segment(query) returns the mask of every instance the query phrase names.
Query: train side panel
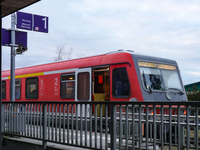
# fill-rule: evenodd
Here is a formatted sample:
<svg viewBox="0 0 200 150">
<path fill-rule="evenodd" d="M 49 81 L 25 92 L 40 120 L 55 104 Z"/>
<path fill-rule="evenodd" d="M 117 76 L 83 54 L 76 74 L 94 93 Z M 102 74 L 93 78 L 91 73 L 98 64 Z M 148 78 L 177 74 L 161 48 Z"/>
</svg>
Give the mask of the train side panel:
<svg viewBox="0 0 200 150">
<path fill-rule="evenodd" d="M 135 69 L 134 64 L 132 63 L 129 64 L 125 63 L 126 64 L 112 65 L 110 67 L 110 74 L 111 78 L 110 83 L 110 89 L 111 101 L 127 101 L 134 100 L 143 101 L 143 97 L 141 91 L 138 79 Z M 125 74 L 124 76 L 126 76 L 127 74 L 128 85 L 124 85 L 122 88 L 124 89 L 122 90 L 129 89 L 126 86 L 129 86 L 129 88 L 130 93 L 124 94 L 120 95 L 122 96 L 114 94 L 114 90 L 115 90 L 113 86 L 113 76 L 115 76 L 115 70 L 119 69 L 123 69 L 123 70 Z M 119 84 L 118 86 L 120 86 Z"/>
</svg>

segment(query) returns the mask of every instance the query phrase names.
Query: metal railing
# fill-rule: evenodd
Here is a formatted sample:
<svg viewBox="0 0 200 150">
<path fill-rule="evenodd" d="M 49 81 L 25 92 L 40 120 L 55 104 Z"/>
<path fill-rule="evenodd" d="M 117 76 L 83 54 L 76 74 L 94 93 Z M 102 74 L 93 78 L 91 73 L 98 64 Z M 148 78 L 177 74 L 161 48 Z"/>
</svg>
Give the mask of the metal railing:
<svg viewBox="0 0 200 150">
<path fill-rule="evenodd" d="M 48 142 L 52 142 L 62 144 L 94 149 L 134 149 L 171 149 L 175 148 L 179 150 L 186 149 L 200 149 L 200 102 L 2 102 L 2 130 L 4 135 L 10 135 L 35 139 L 43 141 L 43 149 L 46 150 Z"/>
</svg>

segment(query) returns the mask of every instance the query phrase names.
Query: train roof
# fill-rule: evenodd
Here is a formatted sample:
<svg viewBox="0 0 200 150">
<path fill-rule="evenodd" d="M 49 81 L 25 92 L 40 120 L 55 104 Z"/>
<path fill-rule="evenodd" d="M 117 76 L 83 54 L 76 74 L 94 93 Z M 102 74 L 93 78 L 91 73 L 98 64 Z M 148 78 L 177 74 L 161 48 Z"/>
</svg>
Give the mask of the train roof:
<svg viewBox="0 0 200 150">
<path fill-rule="evenodd" d="M 139 60 L 147 60 L 155 62 L 163 62 L 176 65 L 176 61 L 168 59 L 157 57 L 140 54 L 135 52 L 131 50 L 117 50 L 119 51 L 114 51 L 99 55 L 92 56 L 80 58 L 59 61 L 43 64 L 21 68 L 16 69 L 15 73 L 16 75 L 21 74 L 33 73 L 37 71 L 37 72 L 41 72 L 55 70 L 59 70 L 66 69 L 66 65 L 67 67 L 67 69 L 74 68 L 91 67 L 89 66 L 103 65 L 116 63 L 121 62 L 127 62 L 132 61 L 136 62 Z M 10 74 L 10 70 L 7 70 L 2 72 L 2 77 L 9 76 Z"/>
<path fill-rule="evenodd" d="M 175 63 L 176 65 L 176 61 L 171 59 L 168 59 L 160 57 L 153 56 L 141 53 L 135 52 L 132 50 L 127 50 L 119 49 L 119 50 L 106 53 L 107 54 L 122 53 L 126 52 L 124 53 L 129 53 L 133 55 L 135 57 L 133 58 L 140 59 L 144 59 L 144 60 L 146 59 L 154 61 L 163 62 L 168 63 L 166 62 L 171 63 Z"/>
</svg>

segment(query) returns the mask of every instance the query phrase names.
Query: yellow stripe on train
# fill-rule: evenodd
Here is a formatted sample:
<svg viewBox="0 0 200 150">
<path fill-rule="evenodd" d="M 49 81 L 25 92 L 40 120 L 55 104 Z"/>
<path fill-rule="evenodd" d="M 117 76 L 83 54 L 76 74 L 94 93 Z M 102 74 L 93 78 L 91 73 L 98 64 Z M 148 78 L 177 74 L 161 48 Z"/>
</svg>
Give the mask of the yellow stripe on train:
<svg viewBox="0 0 200 150">
<path fill-rule="evenodd" d="M 19 78 L 32 77 L 37 76 L 44 75 L 44 72 L 39 72 L 41 73 L 37 73 L 29 74 L 19 75 L 15 76 L 15 78 Z M 10 76 L 7 78 L 10 79 Z"/>
</svg>

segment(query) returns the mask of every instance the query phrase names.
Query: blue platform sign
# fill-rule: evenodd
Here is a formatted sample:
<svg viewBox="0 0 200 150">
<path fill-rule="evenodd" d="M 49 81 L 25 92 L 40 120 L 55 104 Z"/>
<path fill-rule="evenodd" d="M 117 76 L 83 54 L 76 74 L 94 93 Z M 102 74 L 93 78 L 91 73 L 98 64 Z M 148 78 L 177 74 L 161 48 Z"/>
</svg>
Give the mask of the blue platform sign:
<svg viewBox="0 0 200 150">
<path fill-rule="evenodd" d="M 33 15 L 28 13 L 18 12 L 17 13 L 17 28 L 29 30 L 32 30 L 33 26 L 32 28 L 33 16 L 32 18 Z"/>
<path fill-rule="evenodd" d="M 7 30 L 2 28 L 2 45 L 5 46 L 11 43 L 11 35 L 10 31 Z"/>
<path fill-rule="evenodd" d="M 15 32 L 15 44 L 22 47 L 26 47 L 27 49 L 27 32 L 17 31 L 19 32 Z"/>
<path fill-rule="evenodd" d="M 33 15 L 34 21 L 34 26 L 33 30 L 36 31 L 48 33 L 48 17 L 45 16 Z"/>
<path fill-rule="evenodd" d="M 15 33 L 15 44 L 19 46 L 26 47 L 27 47 L 27 32 L 18 31 L 16 32 Z M 11 32 L 12 31 L 8 30 L 2 28 L 2 45 L 5 46 L 9 46 L 7 45 L 11 44 Z"/>
<path fill-rule="evenodd" d="M 35 31 L 48 33 L 48 17 L 44 16 L 34 15 L 27 13 L 21 12 L 17 12 L 17 28 L 28 30 L 32 30 Z"/>
</svg>

